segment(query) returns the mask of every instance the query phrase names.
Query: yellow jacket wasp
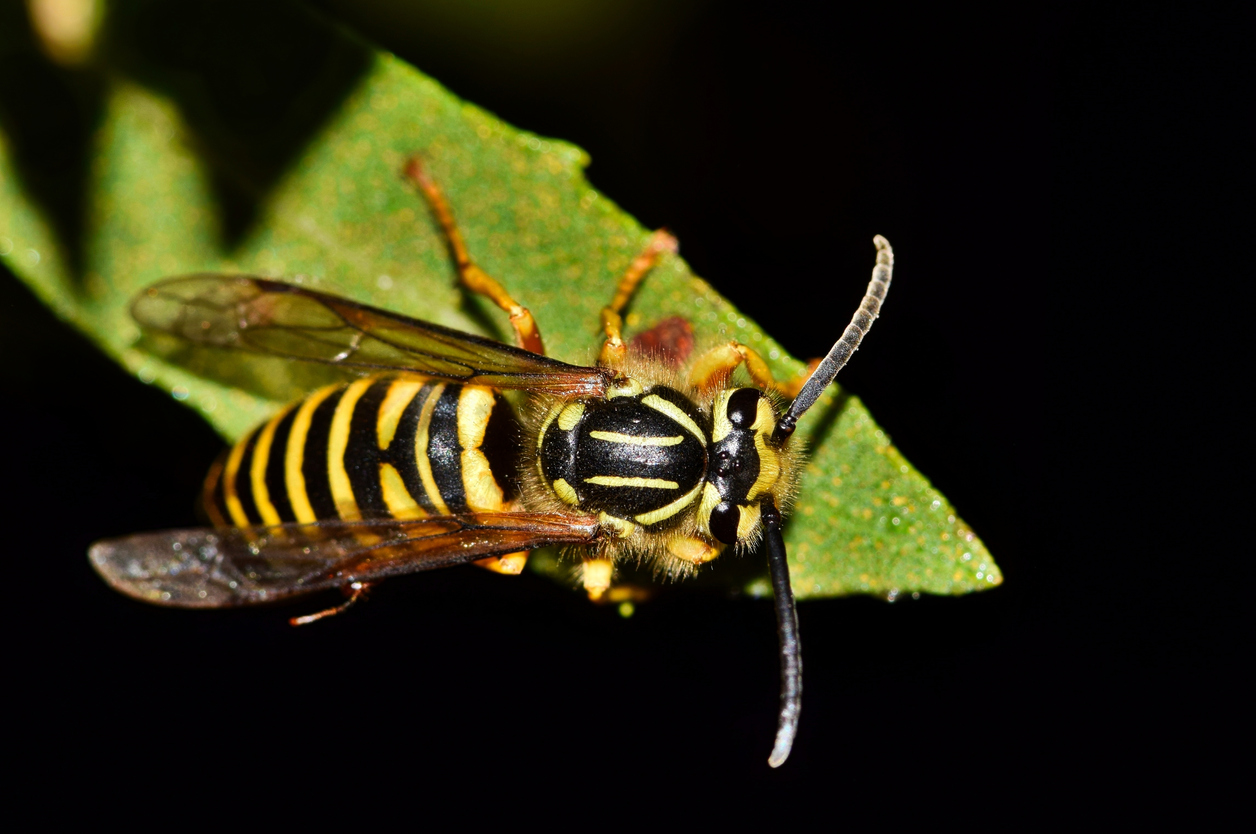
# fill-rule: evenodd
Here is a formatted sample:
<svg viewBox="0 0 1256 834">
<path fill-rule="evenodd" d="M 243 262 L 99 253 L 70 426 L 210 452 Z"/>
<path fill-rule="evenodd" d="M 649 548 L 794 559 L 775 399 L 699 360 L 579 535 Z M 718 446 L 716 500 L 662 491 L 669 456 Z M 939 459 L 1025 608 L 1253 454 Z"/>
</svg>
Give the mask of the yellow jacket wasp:
<svg viewBox="0 0 1256 834">
<path fill-rule="evenodd" d="M 547 357 L 533 315 L 470 259 L 443 194 L 415 160 L 405 173 L 425 195 L 444 233 L 463 285 L 508 312 L 519 346 L 514 347 L 301 287 L 255 277 L 201 274 L 163 280 L 137 296 L 131 311 L 141 325 L 194 343 L 339 366 L 361 375 L 356 382 L 322 388 L 281 411 L 234 446 L 206 479 L 205 505 L 215 527 L 140 534 L 93 544 L 88 558 L 111 587 L 139 599 L 175 607 L 229 607 L 338 588 L 349 596 L 342 606 L 292 620 L 299 625 L 342 610 L 387 576 L 473 562 L 504 573 L 519 573 L 531 549 L 559 544 L 580 555 L 584 588 L 593 600 L 608 596 L 617 564 L 643 561 L 669 577 L 686 576 L 730 546 L 745 552 L 766 540 L 780 639 L 782 690 L 777 733 L 769 764 L 784 763 L 796 734 L 801 698 L 801 654 L 781 524 L 800 471 L 801 453 L 790 440 L 797 422 L 842 368 L 877 316 L 891 280 L 893 257 L 888 241 L 876 236 L 877 261 L 861 307 L 831 350 L 798 385 L 777 384 L 761 357 L 744 345 L 729 341 L 701 354 L 682 372 L 657 356 L 637 355 L 623 342 L 621 314 L 639 282 L 676 240 L 659 231 L 620 279 L 615 296 L 600 314 L 605 337 L 595 367 L 574 366 Z M 525 391 L 529 403 L 520 419 L 500 392 Z M 742 365 L 757 387 L 731 387 L 730 376 Z"/>
</svg>

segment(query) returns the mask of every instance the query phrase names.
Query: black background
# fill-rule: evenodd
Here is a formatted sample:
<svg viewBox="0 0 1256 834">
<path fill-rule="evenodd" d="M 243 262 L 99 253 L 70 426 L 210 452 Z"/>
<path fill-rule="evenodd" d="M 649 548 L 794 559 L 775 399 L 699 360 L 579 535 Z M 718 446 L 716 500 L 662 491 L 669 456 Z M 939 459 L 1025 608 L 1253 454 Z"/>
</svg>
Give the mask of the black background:
<svg viewBox="0 0 1256 834">
<path fill-rule="evenodd" d="M 1091 795 L 1132 811 L 1191 799 L 1195 777 L 1223 777 L 1237 687 L 1238 567 L 1252 549 L 1225 539 L 1248 524 L 1247 493 L 1234 485 L 1236 429 L 1228 408 L 1251 379 L 1232 370 L 1239 344 L 1225 313 L 1237 306 L 1220 244 L 1239 227 L 1231 212 L 1236 26 L 1219 11 L 1191 15 L 1149 5 L 1129 14 L 1076 12 L 1065 6 L 923 11 L 902 3 L 813 13 L 746 3 L 644 4 L 567 28 L 474 4 L 457 14 L 328 1 L 316 4 L 515 126 L 572 141 L 592 153 L 592 183 L 648 226 L 669 226 L 694 269 L 800 356 L 822 355 L 859 300 L 872 262 L 874 232 L 895 242 L 898 270 L 883 317 L 841 378 L 985 541 L 1006 575 L 1002 588 L 970 597 L 806 602 L 799 608 L 807 673 L 802 728 L 792 759 L 778 772 L 767 768 L 777 697 L 776 640 L 769 603 L 680 590 L 664 594 L 626 620 L 542 579 L 457 569 L 390 582 L 352 614 L 299 630 L 284 619 L 307 608 L 188 614 L 140 606 L 110 592 L 87 567 L 86 546 L 98 537 L 194 523 L 191 502 L 220 442 L 192 413 L 123 373 L 45 311 L 11 276 L 0 280 L 10 580 L 9 686 L 20 690 L 30 777 L 99 783 L 124 774 L 139 792 L 246 795 L 277 808 L 323 802 L 366 806 L 397 793 L 439 807 L 454 782 L 482 788 L 468 815 L 502 804 L 556 809 L 589 798 L 610 818 L 651 818 L 656 797 L 702 800 L 707 811 L 779 806 L 834 823 L 863 811 L 975 815 L 1025 788 L 1059 801 Z M 1213 780 L 1208 808 L 1229 788 Z M 1055 804 L 1015 806 L 1022 817 Z"/>
</svg>

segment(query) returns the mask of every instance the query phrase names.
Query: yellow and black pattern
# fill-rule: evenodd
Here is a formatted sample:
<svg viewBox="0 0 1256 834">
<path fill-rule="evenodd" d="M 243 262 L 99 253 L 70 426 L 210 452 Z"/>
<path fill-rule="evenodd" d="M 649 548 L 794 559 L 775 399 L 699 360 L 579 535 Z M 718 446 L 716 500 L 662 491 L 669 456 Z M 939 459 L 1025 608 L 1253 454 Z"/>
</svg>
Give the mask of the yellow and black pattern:
<svg viewBox="0 0 1256 834">
<path fill-rule="evenodd" d="M 518 426 L 508 404 L 490 388 L 399 377 L 375 377 L 319 390 L 287 408 L 242 439 L 211 474 L 206 485 L 206 507 L 218 525 L 251 526 L 329 520 L 406 519 L 503 510 L 516 496 Z"/>
<path fill-rule="evenodd" d="M 574 508 L 649 527 L 664 527 L 680 522 L 686 510 L 698 500 L 706 473 L 709 432 L 705 419 L 687 397 L 664 385 L 605 400 L 586 400 L 556 405 L 544 421 L 538 441 L 537 472 L 562 502 Z"/>
</svg>

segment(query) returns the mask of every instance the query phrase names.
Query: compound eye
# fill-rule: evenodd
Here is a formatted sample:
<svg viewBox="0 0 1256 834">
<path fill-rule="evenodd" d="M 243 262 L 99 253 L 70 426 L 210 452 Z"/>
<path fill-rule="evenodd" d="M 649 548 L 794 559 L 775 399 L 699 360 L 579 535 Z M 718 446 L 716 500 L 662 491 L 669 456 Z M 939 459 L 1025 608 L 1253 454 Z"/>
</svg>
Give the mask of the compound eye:
<svg viewBox="0 0 1256 834">
<path fill-rule="evenodd" d="M 736 391 L 729 397 L 726 409 L 727 416 L 732 425 L 738 429 L 749 429 L 755 421 L 757 416 L 758 402 L 760 396 L 757 390 L 749 388 L 743 388 Z"/>
<path fill-rule="evenodd" d="M 709 521 L 709 527 L 713 536 L 718 540 L 726 544 L 736 544 L 741 512 L 738 506 L 723 501 L 715 507 L 711 514 Z"/>
</svg>

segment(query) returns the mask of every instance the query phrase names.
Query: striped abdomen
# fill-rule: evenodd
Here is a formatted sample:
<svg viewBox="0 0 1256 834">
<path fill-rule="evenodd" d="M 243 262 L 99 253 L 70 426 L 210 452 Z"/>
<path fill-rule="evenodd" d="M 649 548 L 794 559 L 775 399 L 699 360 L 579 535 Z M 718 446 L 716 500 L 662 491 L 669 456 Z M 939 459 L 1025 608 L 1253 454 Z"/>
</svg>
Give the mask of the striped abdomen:
<svg viewBox="0 0 1256 834">
<path fill-rule="evenodd" d="M 243 438 L 211 474 L 206 485 L 206 506 L 215 524 L 245 526 L 338 519 L 408 518 L 499 510 L 516 495 L 517 424 L 508 404 L 489 388 L 377 376 L 321 389 L 292 405 Z"/>
</svg>

